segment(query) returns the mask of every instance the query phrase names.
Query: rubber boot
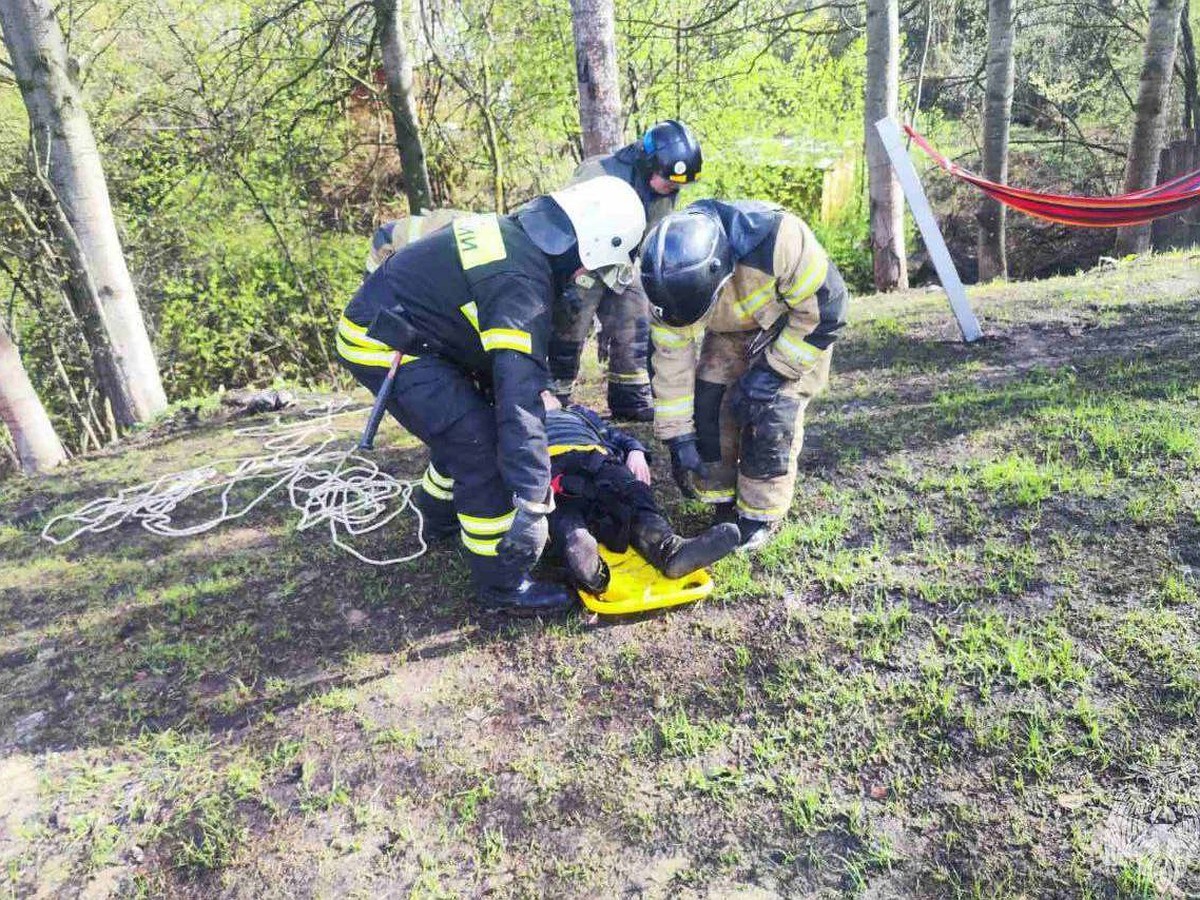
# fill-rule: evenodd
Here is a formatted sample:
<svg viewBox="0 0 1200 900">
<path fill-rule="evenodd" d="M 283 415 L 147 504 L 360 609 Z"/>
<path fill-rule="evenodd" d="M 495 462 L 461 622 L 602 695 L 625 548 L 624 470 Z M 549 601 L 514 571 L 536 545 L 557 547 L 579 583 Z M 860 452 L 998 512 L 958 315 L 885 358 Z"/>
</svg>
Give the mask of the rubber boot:
<svg viewBox="0 0 1200 900">
<path fill-rule="evenodd" d="M 630 422 L 652 422 L 654 417 L 651 389 L 650 384 L 631 384 L 610 382 L 607 389 L 607 399 L 612 418 L 617 421 Z"/>
<path fill-rule="evenodd" d="M 734 501 L 716 503 L 712 505 L 713 514 L 711 520 L 713 525 L 717 525 L 727 523 L 737 523 L 738 517 Z"/>
<path fill-rule="evenodd" d="M 680 578 L 711 565 L 737 548 L 740 538 L 737 526 L 731 523 L 715 525 L 694 538 L 685 539 L 675 533 L 664 517 L 643 513 L 636 518 L 631 531 L 631 542 L 643 557 L 668 578 Z"/>
<path fill-rule="evenodd" d="M 740 537 L 738 549 L 750 553 L 760 550 L 765 546 L 772 536 L 775 530 L 775 523 L 748 519 L 744 517 L 739 517 L 737 525 Z"/>
<path fill-rule="evenodd" d="M 610 575 L 608 567 L 598 553 L 598 546 L 594 537 L 582 526 L 571 531 L 566 537 L 563 557 L 569 571 L 571 582 L 577 589 L 596 595 L 603 593 L 609 585 Z"/>
<path fill-rule="evenodd" d="M 525 616 L 565 612 L 577 604 L 576 593 L 563 585 L 534 581 L 526 577 L 516 588 L 485 587 L 479 591 L 478 602 L 487 611 L 505 612 L 512 615 Z"/>
</svg>

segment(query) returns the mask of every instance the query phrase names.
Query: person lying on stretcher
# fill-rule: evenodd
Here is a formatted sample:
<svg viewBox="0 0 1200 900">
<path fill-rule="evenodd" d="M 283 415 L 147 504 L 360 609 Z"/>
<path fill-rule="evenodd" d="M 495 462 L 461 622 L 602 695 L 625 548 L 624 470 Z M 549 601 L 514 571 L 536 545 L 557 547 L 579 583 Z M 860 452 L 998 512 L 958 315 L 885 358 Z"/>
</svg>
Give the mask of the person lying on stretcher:
<svg viewBox="0 0 1200 900">
<path fill-rule="evenodd" d="M 736 549 L 741 535 L 735 523 L 717 524 L 690 540 L 677 535 L 657 506 L 650 488 L 651 475 L 645 447 L 634 437 L 604 422 L 594 411 L 578 404 L 564 408 L 549 390 L 541 393 L 546 409 L 545 423 L 556 509 L 549 518 L 551 544 L 563 556 L 573 587 L 592 594 L 602 594 L 609 584 L 609 572 L 597 550 L 597 540 L 616 553 L 625 552 L 630 545 L 657 570 L 669 578 L 680 578 L 710 565 Z"/>
</svg>

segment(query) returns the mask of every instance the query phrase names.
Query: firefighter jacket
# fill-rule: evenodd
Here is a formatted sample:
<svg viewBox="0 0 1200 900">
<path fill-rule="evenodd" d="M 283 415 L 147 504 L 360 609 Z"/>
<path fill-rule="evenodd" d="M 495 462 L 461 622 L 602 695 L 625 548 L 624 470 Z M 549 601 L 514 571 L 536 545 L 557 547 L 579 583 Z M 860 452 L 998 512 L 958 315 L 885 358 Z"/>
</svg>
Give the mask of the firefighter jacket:
<svg viewBox="0 0 1200 900">
<path fill-rule="evenodd" d="M 467 213 L 451 209 L 437 209 L 432 211 L 426 210 L 419 214 L 383 223 L 374 232 L 365 263 L 365 271 L 368 275 L 373 272 L 395 251 L 445 226 L 455 219 L 467 215 Z"/>
<path fill-rule="evenodd" d="M 391 365 L 392 347 L 371 336 L 384 333 L 377 325 L 382 313 L 396 314 L 443 357 L 493 388 L 501 474 L 512 493 L 531 502 L 543 503 L 549 494 L 549 463 L 544 425 L 545 410 L 540 395 L 548 379 L 546 357 L 550 331 L 550 312 L 556 288 L 550 260 L 531 242 L 513 218 L 487 214 L 456 219 L 451 226 L 395 252 L 364 282 L 347 307 L 338 328 L 337 351 L 344 359 L 363 365 Z M 447 408 L 440 411 L 447 427 L 463 412 Z"/>
<path fill-rule="evenodd" d="M 588 157 L 577 168 L 569 183 L 575 184 L 604 174 L 619 178 L 632 186 L 643 203 L 646 219 L 646 232 L 675 208 L 677 193 L 661 196 L 649 186 L 649 170 L 645 163 L 647 158 L 638 141 L 620 149 L 609 155 Z"/>
<path fill-rule="evenodd" d="M 706 209 L 721 218 L 730 241 L 735 263 L 733 275 L 722 289 L 710 314 L 699 323 L 678 329 L 654 320 L 651 330 L 656 435 L 663 440 L 695 432 L 694 397 L 697 368 L 704 332 L 727 333 L 760 332 L 750 345 L 754 356 L 763 355 L 768 366 L 786 379 L 795 380 L 812 371 L 828 355 L 837 332 L 845 323 L 847 296 L 839 275 L 806 223 L 781 208 L 754 201 L 701 200 L 692 206 Z"/>
</svg>

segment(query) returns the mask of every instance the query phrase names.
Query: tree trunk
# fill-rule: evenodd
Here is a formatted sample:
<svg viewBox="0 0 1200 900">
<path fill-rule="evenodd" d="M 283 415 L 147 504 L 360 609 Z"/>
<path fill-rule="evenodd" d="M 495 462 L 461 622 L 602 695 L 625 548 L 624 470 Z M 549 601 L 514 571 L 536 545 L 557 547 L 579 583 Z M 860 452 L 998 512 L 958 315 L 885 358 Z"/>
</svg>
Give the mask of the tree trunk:
<svg viewBox="0 0 1200 900">
<path fill-rule="evenodd" d="M 867 66 L 865 108 L 866 151 L 870 205 L 870 230 L 875 286 L 880 292 L 908 287 L 907 269 L 903 230 L 903 197 L 874 124 L 881 118 L 898 116 L 898 79 L 899 45 L 897 0 L 867 0 Z"/>
<path fill-rule="evenodd" d="M 31 474 L 50 470 L 66 460 L 66 455 L 62 445 L 21 361 L 17 347 L 4 327 L 0 324 L 0 418 L 9 429 L 23 471 Z"/>
<path fill-rule="evenodd" d="M 425 153 L 417 121 L 416 107 L 413 92 L 413 65 L 405 31 L 403 13 L 398 7 L 398 0 L 374 0 L 384 72 L 387 81 L 388 103 L 394 123 L 396 144 L 402 164 L 405 191 L 411 214 L 418 215 L 424 209 L 431 209 L 433 204 Z"/>
<path fill-rule="evenodd" d="M 615 37 L 615 16 L 613 0 L 571 0 L 572 20 L 575 47 L 583 157 L 609 153 L 622 144 L 621 107 Z"/>
<path fill-rule="evenodd" d="M 1149 21 L 1139 86 L 1135 120 L 1125 172 L 1124 191 L 1131 192 L 1153 187 L 1156 182 L 1165 123 L 1166 101 L 1174 64 L 1174 57 L 1179 34 L 1183 0 L 1150 0 Z M 1149 224 L 1125 227 L 1118 230 L 1115 253 L 1119 256 L 1145 252 L 1149 249 L 1151 232 Z"/>
<path fill-rule="evenodd" d="M 1184 111 L 1182 126 L 1185 131 L 1194 131 L 1200 128 L 1200 112 L 1197 108 L 1197 103 L 1200 97 L 1194 39 L 1189 19 L 1190 3 L 1185 0 L 1181 14 L 1181 51 L 1183 55 L 1183 77 Z"/>
<path fill-rule="evenodd" d="M 986 65 L 986 85 L 983 115 L 983 177 L 1002 184 L 1007 184 L 1009 133 L 1014 82 L 1014 31 L 1015 0 L 988 0 L 988 47 Z M 984 195 L 977 213 L 979 282 L 1008 277 L 1005 241 L 1005 207 L 995 199 Z"/>
<path fill-rule="evenodd" d="M 72 268 L 70 286 L 79 303 L 94 306 L 106 333 L 109 353 L 101 354 L 106 367 L 101 375 L 120 424 L 126 426 L 145 421 L 166 407 L 166 399 L 156 361 L 120 243 L 98 151 L 80 92 L 72 77 L 61 32 L 49 0 L 0 0 L 0 26 L 27 110 L 33 135 L 33 164 L 51 194 L 57 233 L 65 246 Z"/>
</svg>

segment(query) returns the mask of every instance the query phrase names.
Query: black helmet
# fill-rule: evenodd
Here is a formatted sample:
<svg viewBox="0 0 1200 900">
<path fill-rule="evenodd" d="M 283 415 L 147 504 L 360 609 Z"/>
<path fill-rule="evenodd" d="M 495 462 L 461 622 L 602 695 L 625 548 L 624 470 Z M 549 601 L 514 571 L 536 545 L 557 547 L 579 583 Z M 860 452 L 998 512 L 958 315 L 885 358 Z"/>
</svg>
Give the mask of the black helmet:
<svg viewBox="0 0 1200 900">
<path fill-rule="evenodd" d="M 712 307 L 720 290 L 733 273 L 733 257 L 727 237 L 719 220 L 700 210 L 686 210 L 665 216 L 646 236 L 641 253 L 642 282 L 654 314 L 669 326 L 684 327 L 702 320 Z"/>
<path fill-rule="evenodd" d="M 702 166 L 702 157 L 700 144 L 687 126 L 677 120 L 667 120 L 654 125 L 646 131 L 642 139 L 642 148 L 649 162 L 651 171 L 677 184 L 687 184 L 699 179 Z"/>
</svg>

